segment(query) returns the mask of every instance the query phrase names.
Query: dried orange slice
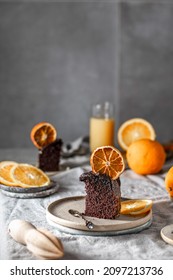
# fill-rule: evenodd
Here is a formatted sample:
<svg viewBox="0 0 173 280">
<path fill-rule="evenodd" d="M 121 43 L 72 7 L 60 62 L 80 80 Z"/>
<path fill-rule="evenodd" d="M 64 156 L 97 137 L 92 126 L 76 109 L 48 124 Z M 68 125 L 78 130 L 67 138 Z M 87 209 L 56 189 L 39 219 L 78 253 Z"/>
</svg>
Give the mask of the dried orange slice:
<svg viewBox="0 0 173 280">
<path fill-rule="evenodd" d="M 152 207 L 152 200 L 129 200 L 121 202 L 121 209 L 120 213 L 122 214 L 129 215 L 136 215 L 143 214 L 149 211 Z"/>
<path fill-rule="evenodd" d="M 155 131 L 152 125 L 147 121 L 141 118 L 135 118 L 128 120 L 121 125 L 118 130 L 118 142 L 122 149 L 126 151 L 130 145 L 132 143 L 137 140 L 142 139 L 146 139 L 155 140 L 156 136 Z"/>
<path fill-rule="evenodd" d="M 8 186 L 16 186 L 16 184 L 13 179 L 12 179 L 10 175 L 10 171 L 12 168 L 13 167 L 17 165 L 17 163 L 12 161 L 2 161 L 4 162 L 0 162 L 0 183 L 1 183 Z"/>
<path fill-rule="evenodd" d="M 42 149 L 43 148 L 49 144 L 55 141 L 57 136 L 57 134 L 56 130 L 52 124 L 46 122 L 42 122 L 37 124 L 32 128 L 30 136 L 33 143 L 38 149 Z"/>
<path fill-rule="evenodd" d="M 36 187 L 40 187 L 49 185 L 50 181 L 49 177 L 41 170 L 29 164 L 18 164 L 11 169 L 10 174 L 16 184 L 21 187 L 25 188 Z"/>
<path fill-rule="evenodd" d="M 103 146 L 95 149 L 90 158 L 90 162 L 92 169 L 93 172 L 96 173 L 106 174 L 112 178 L 114 180 L 119 177 L 119 176 L 124 170 L 125 166 L 122 154 L 121 153 L 119 150 L 111 146 Z"/>
</svg>

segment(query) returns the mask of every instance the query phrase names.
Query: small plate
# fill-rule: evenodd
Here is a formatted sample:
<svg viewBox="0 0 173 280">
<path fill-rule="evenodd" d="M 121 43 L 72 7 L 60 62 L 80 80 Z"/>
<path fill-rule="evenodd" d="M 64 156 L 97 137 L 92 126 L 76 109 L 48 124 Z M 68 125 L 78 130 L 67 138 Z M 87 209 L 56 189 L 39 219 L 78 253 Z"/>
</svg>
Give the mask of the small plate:
<svg viewBox="0 0 173 280">
<path fill-rule="evenodd" d="M 85 222 L 80 216 L 80 218 L 72 216 L 69 212 L 69 209 L 73 209 L 78 211 L 83 214 L 85 210 L 85 196 L 76 196 L 74 197 L 68 197 L 57 200 L 48 205 L 46 212 L 46 216 L 48 221 L 53 223 L 57 225 L 57 227 L 64 227 L 71 232 L 71 229 L 79 231 L 94 232 L 103 232 L 107 234 L 110 232 L 125 231 L 126 233 L 130 232 L 134 228 L 140 229 L 139 228 L 143 229 L 146 227 L 143 225 L 148 225 L 152 219 L 152 210 L 144 214 L 136 216 L 124 215 L 120 215 L 115 219 L 99 219 L 94 217 L 90 217 L 84 216 L 94 224 L 94 228 L 90 231 L 86 226 Z"/>
<path fill-rule="evenodd" d="M 173 224 L 171 224 L 166 226 L 163 228 L 162 228 L 160 233 L 163 240 L 167 243 L 171 245 L 173 245 Z"/>
<path fill-rule="evenodd" d="M 68 234 L 78 235 L 95 236 L 115 236 L 127 234 L 138 233 L 150 227 L 152 223 L 152 219 L 148 220 L 145 224 L 129 229 L 110 231 L 102 231 L 104 232 L 98 231 L 89 231 L 79 230 L 71 228 L 68 228 L 59 224 L 56 223 L 51 220 L 50 220 L 48 216 L 46 216 L 47 220 L 48 223 L 52 226 L 56 228 L 60 231 L 64 232 Z"/>
<path fill-rule="evenodd" d="M 59 188 L 59 184 L 56 183 L 55 185 L 52 185 L 52 187 L 48 189 L 46 189 L 42 191 L 30 193 L 19 193 L 11 192 L 3 190 L 0 191 L 5 195 L 9 197 L 16 198 L 26 199 L 35 198 L 41 198 L 52 195 L 53 194 L 57 192 Z"/>
<path fill-rule="evenodd" d="M 4 190 L 3 191 L 15 193 L 37 193 L 43 191 L 44 191 L 51 188 L 55 186 L 56 182 L 55 182 L 51 180 L 49 185 L 44 186 L 40 187 L 23 188 L 21 187 L 5 186 L 7 185 L 0 184 L 0 189 Z"/>
</svg>

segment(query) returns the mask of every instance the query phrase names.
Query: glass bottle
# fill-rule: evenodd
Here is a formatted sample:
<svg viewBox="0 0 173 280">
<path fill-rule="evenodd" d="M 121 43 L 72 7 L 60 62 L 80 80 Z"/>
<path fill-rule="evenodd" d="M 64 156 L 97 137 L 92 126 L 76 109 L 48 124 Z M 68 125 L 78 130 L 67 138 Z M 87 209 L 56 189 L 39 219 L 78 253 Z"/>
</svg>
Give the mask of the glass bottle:
<svg viewBox="0 0 173 280">
<path fill-rule="evenodd" d="M 114 108 L 113 104 L 109 102 L 106 102 L 102 104 L 97 104 L 93 106 L 92 111 L 92 115 L 90 119 L 90 151 L 93 152 L 97 147 L 110 145 L 114 147 L 114 131 L 115 127 L 114 112 Z"/>
</svg>

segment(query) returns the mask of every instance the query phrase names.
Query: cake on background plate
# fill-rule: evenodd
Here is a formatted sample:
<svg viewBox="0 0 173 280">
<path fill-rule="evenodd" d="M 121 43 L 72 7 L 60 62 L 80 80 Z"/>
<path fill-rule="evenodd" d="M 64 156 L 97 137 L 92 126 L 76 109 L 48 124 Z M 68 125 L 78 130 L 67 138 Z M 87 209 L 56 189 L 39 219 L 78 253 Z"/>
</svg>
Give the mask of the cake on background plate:
<svg viewBox="0 0 173 280">
<path fill-rule="evenodd" d="M 39 168 L 43 170 L 44 171 L 57 171 L 59 170 L 59 166 L 61 154 L 61 148 L 63 143 L 61 139 L 58 139 L 56 140 L 45 147 L 41 150 L 39 152 L 39 158 L 38 160 L 39 164 Z"/>
<path fill-rule="evenodd" d="M 36 147 L 38 150 L 38 167 L 44 171 L 47 172 L 59 171 L 59 166 L 61 155 L 61 151 L 63 142 L 61 138 L 57 138 L 57 132 L 55 128 L 52 124 L 46 122 L 42 122 L 37 124 L 32 128 L 30 136 L 33 143 Z"/>
</svg>

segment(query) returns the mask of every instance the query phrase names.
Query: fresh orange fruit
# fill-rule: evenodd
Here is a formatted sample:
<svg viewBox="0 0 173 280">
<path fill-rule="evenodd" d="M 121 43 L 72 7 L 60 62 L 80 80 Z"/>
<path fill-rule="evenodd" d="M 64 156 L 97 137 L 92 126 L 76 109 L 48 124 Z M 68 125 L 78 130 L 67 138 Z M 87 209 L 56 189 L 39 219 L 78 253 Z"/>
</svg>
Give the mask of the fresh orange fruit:
<svg viewBox="0 0 173 280">
<path fill-rule="evenodd" d="M 10 174 L 16 184 L 20 187 L 26 188 L 35 187 L 40 187 L 49 185 L 50 181 L 49 177 L 41 170 L 29 164 L 18 164 L 11 169 Z"/>
<path fill-rule="evenodd" d="M 56 130 L 52 124 L 46 122 L 42 122 L 37 124 L 32 128 L 30 136 L 33 143 L 38 149 L 42 149 L 43 148 L 49 144 L 55 141 L 57 136 L 57 134 Z"/>
<path fill-rule="evenodd" d="M 125 166 L 124 161 L 122 155 L 119 150 L 111 146 L 101 146 L 103 147 L 99 147 L 94 150 L 90 158 L 90 162 L 92 169 L 93 172 L 96 173 L 106 174 L 112 178 L 113 180 L 119 177 L 119 176 L 124 170 Z"/>
<path fill-rule="evenodd" d="M 135 118 L 128 120 L 121 125 L 118 130 L 118 142 L 122 149 L 126 151 L 130 145 L 132 143 L 137 140 L 142 139 L 146 139 L 155 140 L 156 136 L 155 131 L 152 125 L 147 121 L 141 118 Z"/>
<path fill-rule="evenodd" d="M 163 146 L 158 142 L 154 140 L 145 139 L 141 139 L 134 142 L 130 145 L 128 149 L 126 154 L 128 166 L 134 171 L 139 174 L 144 175 L 151 174 L 155 174 L 159 172 L 162 168 L 165 162 L 166 156 Z"/>
<path fill-rule="evenodd" d="M 12 161 L 2 161 L 4 162 L 0 162 L 0 183 L 1 183 L 8 186 L 16 186 L 16 184 L 13 179 L 12 179 L 10 175 L 10 171 L 12 168 L 13 167 L 17 165 L 17 163 Z"/>
<path fill-rule="evenodd" d="M 121 202 L 121 209 L 120 213 L 126 215 L 136 215 L 143 214 L 149 211 L 152 207 L 152 200 L 141 200 L 135 199 L 137 200 L 129 200 Z"/>
<path fill-rule="evenodd" d="M 173 167 L 171 167 L 168 171 L 165 177 L 165 186 L 167 191 L 171 198 L 172 196 L 173 198 Z"/>
</svg>

